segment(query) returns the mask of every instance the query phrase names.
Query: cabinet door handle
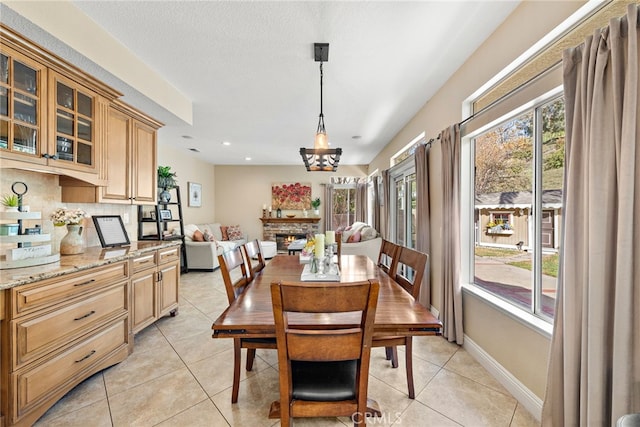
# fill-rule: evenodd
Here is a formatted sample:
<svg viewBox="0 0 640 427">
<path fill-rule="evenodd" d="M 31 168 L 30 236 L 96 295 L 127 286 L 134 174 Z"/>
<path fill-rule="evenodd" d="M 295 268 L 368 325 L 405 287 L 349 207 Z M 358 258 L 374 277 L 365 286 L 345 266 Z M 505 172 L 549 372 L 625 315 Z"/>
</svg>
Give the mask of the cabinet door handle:
<svg viewBox="0 0 640 427">
<path fill-rule="evenodd" d="M 88 313 L 80 317 L 73 319 L 76 321 L 86 318 L 96 313 L 95 310 L 93 310 Z"/>
<path fill-rule="evenodd" d="M 92 355 L 96 353 L 96 350 L 92 350 L 90 353 L 78 360 L 75 360 L 75 363 L 79 363 L 87 359 L 92 356 Z"/>
<path fill-rule="evenodd" d="M 95 279 L 91 279 L 85 282 L 74 284 L 74 286 L 82 286 L 95 282 Z"/>
</svg>

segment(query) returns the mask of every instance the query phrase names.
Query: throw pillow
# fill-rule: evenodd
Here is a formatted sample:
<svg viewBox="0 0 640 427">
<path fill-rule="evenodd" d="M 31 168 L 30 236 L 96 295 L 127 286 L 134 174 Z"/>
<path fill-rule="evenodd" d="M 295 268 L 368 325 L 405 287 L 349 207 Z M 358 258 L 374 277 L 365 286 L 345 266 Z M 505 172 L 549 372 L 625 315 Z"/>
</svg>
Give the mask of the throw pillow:
<svg viewBox="0 0 640 427">
<path fill-rule="evenodd" d="M 221 229 L 222 239 L 223 241 L 227 241 L 229 240 L 228 233 L 228 227 L 226 226 L 221 226 L 220 229 Z"/>
<path fill-rule="evenodd" d="M 347 243 L 356 243 L 361 241 L 361 235 L 360 231 L 356 231 L 348 238 Z"/>
<path fill-rule="evenodd" d="M 205 242 L 203 241 L 205 241 L 203 233 L 200 230 L 196 230 L 193 235 L 193 241 Z"/>
<path fill-rule="evenodd" d="M 205 229 L 203 235 L 205 241 L 212 242 L 216 242 L 216 238 L 211 233 L 208 229 Z"/>
<path fill-rule="evenodd" d="M 241 230 L 239 225 L 235 225 L 233 226 L 228 226 L 227 230 L 228 240 L 231 241 L 243 239 L 243 234 Z"/>
<path fill-rule="evenodd" d="M 193 240 L 193 236 L 194 232 L 199 230 L 197 226 L 194 224 L 186 224 L 184 228 L 185 237 L 186 237 L 189 239 Z"/>
<path fill-rule="evenodd" d="M 360 232 L 361 236 L 361 241 L 365 241 L 374 239 L 374 238 L 378 237 L 378 233 L 374 228 L 369 226 L 364 226 Z"/>
</svg>

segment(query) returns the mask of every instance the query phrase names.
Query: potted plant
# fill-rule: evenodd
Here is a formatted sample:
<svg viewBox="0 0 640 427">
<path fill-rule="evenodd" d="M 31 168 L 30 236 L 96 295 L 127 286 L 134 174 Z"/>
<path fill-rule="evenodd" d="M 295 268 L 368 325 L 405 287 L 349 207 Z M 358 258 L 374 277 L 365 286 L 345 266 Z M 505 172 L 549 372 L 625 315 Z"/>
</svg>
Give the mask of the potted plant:
<svg viewBox="0 0 640 427">
<path fill-rule="evenodd" d="M 167 203 L 171 200 L 171 195 L 168 190 L 175 187 L 177 183 L 176 179 L 177 173 L 171 171 L 171 166 L 158 166 L 157 175 L 158 173 L 158 187 L 163 189 L 159 196 L 161 203 Z"/>
<path fill-rule="evenodd" d="M 319 197 L 317 197 L 311 201 L 311 205 L 314 211 L 315 216 L 319 216 L 320 212 L 319 211 L 319 206 L 321 205 L 321 201 Z"/>
<path fill-rule="evenodd" d="M 13 194 L 4 194 L 0 202 L 5 208 L 5 211 L 10 212 L 16 212 L 18 211 L 19 203 L 19 199 L 17 195 Z"/>
</svg>

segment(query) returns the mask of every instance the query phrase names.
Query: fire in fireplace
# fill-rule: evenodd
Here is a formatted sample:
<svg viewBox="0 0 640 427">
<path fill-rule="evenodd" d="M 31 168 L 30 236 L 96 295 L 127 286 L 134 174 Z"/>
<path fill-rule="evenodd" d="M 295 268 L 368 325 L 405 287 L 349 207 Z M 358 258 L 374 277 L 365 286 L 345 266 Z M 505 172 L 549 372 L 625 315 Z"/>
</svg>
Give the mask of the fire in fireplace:
<svg viewBox="0 0 640 427">
<path fill-rule="evenodd" d="M 300 239 L 305 239 L 307 234 L 301 233 L 303 234 L 280 233 L 276 233 L 277 250 L 280 251 L 286 252 L 289 244 L 294 241 Z"/>
</svg>

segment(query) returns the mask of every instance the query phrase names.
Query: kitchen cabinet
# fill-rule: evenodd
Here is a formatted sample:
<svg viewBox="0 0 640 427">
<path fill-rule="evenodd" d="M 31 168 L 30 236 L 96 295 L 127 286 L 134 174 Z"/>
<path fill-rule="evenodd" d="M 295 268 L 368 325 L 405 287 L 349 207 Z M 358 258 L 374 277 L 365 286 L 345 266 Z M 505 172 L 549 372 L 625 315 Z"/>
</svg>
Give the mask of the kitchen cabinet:
<svg viewBox="0 0 640 427">
<path fill-rule="evenodd" d="M 129 355 L 132 342 L 129 324 L 129 273 L 128 260 L 8 289 L 6 301 L 6 320 L 2 326 L 3 365 L 1 370 L 2 382 L 6 387 L 2 394 L 2 406 L 7 425 L 31 425 L 51 406 L 72 388 L 96 372 L 123 360 Z"/>
<path fill-rule="evenodd" d="M 132 204 L 139 205 L 152 205 L 156 203 L 157 193 L 156 184 L 157 170 L 157 130 L 162 124 L 146 116 L 123 103 L 118 102 L 110 104 L 107 111 L 100 171 L 100 176 L 106 184 L 99 188 L 78 180 L 61 177 L 62 202 Z"/>
<path fill-rule="evenodd" d="M 30 163 L 43 165 L 47 164 L 47 159 L 42 156 L 47 151 L 46 142 L 45 108 L 46 100 L 47 70 L 45 66 L 10 48 L 3 46 L 0 52 L 0 157 L 7 159 L 13 159 Z"/>
<path fill-rule="evenodd" d="M 131 293 L 132 299 L 131 303 L 132 313 L 131 317 L 132 331 L 135 334 L 154 322 L 159 318 L 169 314 L 173 316 L 177 313 L 180 269 L 180 260 L 179 245 L 134 257 L 131 261 L 133 275 L 131 281 Z"/>
</svg>

